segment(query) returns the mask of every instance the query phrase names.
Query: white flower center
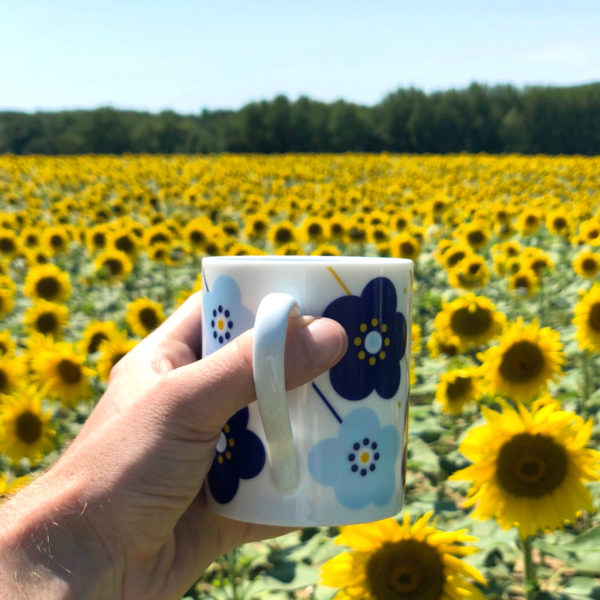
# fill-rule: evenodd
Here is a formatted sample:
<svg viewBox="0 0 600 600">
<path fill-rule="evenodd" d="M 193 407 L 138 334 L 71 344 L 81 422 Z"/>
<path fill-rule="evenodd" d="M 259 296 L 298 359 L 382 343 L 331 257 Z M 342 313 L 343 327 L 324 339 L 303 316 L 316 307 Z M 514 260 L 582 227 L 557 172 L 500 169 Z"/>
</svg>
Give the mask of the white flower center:
<svg viewBox="0 0 600 600">
<path fill-rule="evenodd" d="M 219 453 L 223 453 L 226 450 L 227 446 L 227 440 L 225 435 L 222 431 L 219 439 L 217 443 L 216 449 Z"/>
<path fill-rule="evenodd" d="M 364 345 L 366 350 L 371 354 L 375 354 L 381 350 L 382 346 L 382 337 L 378 331 L 372 330 L 365 336 Z"/>
</svg>

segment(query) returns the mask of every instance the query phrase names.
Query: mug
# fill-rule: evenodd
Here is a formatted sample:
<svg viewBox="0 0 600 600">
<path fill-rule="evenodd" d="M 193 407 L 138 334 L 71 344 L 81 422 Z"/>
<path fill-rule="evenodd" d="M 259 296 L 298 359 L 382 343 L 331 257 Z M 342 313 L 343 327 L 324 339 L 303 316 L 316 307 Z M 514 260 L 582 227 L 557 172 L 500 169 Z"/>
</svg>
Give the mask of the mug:
<svg viewBox="0 0 600 600">
<path fill-rule="evenodd" d="M 206 484 L 207 501 L 212 511 L 227 518 L 248 522 L 288 526 L 329 526 L 368 522 L 396 515 L 401 510 L 405 477 L 413 266 L 412 260 L 391 258 L 310 256 L 242 256 L 238 257 L 205 257 L 202 262 L 203 292 L 203 357 L 217 350 L 243 332 L 253 327 L 253 371 L 257 400 L 231 417 L 222 431 Z M 333 318 L 343 326 L 348 337 L 348 350 L 337 364 L 311 382 L 291 391 L 285 391 L 284 350 L 288 317 L 300 314 Z"/>
</svg>

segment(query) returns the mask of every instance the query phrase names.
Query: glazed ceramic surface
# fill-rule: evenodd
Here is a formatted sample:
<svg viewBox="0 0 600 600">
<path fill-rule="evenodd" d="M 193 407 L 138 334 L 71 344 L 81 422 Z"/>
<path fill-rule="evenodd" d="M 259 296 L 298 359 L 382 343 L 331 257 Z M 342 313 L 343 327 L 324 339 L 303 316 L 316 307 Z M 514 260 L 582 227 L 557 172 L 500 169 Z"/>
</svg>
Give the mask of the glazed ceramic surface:
<svg viewBox="0 0 600 600">
<path fill-rule="evenodd" d="M 211 257 L 203 259 L 203 356 L 216 351 L 244 331 L 255 326 L 255 379 L 261 410 L 256 401 L 229 419 L 222 432 L 207 482 L 207 498 L 212 511 L 229 518 L 249 522 L 296 526 L 338 525 L 373 521 L 395 515 L 401 510 L 404 485 L 410 346 L 412 283 L 412 261 L 401 259 L 336 257 L 250 257 Z M 261 398 L 277 387 L 278 367 L 273 375 L 259 365 L 282 365 L 285 327 L 289 313 L 332 317 L 346 329 L 349 349 L 339 363 L 311 383 L 286 393 L 284 398 Z"/>
</svg>

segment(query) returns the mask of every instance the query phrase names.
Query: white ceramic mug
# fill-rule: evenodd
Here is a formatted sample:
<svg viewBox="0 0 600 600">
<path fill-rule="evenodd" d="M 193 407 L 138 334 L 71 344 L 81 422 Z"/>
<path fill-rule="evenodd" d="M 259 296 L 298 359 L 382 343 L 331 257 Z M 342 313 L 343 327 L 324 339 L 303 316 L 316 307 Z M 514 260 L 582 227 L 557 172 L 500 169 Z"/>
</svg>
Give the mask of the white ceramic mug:
<svg viewBox="0 0 600 600">
<path fill-rule="evenodd" d="M 246 256 L 242 257 L 208 257 L 203 259 L 203 356 L 212 353 L 244 331 L 254 326 L 253 366 L 257 400 L 233 416 L 224 427 L 207 480 L 207 499 L 212 511 L 229 518 L 247 522 L 295 526 L 320 526 L 369 522 L 395 515 L 401 510 L 404 484 L 408 400 L 413 264 L 407 259 L 352 257 Z M 302 387 L 286 392 L 284 381 L 284 346 L 288 319 L 291 314 L 326 316 L 340 322 L 348 336 L 348 351 L 333 368 Z"/>
</svg>

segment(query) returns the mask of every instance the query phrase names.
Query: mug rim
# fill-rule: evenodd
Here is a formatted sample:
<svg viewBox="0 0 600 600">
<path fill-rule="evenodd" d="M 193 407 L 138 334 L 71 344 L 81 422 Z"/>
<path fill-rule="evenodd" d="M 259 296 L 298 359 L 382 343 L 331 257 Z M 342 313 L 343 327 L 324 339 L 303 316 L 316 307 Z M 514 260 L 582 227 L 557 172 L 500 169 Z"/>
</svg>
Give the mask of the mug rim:
<svg viewBox="0 0 600 600">
<path fill-rule="evenodd" d="M 404 258 L 382 257 L 356 256 L 323 256 L 301 255 L 243 255 L 241 256 L 211 256 L 203 257 L 202 263 L 207 261 L 211 263 L 226 264 L 245 263 L 268 264 L 284 264 L 295 263 L 304 264 L 335 263 L 340 264 L 383 265 L 411 266 L 415 263 L 410 259 Z"/>
</svg>

